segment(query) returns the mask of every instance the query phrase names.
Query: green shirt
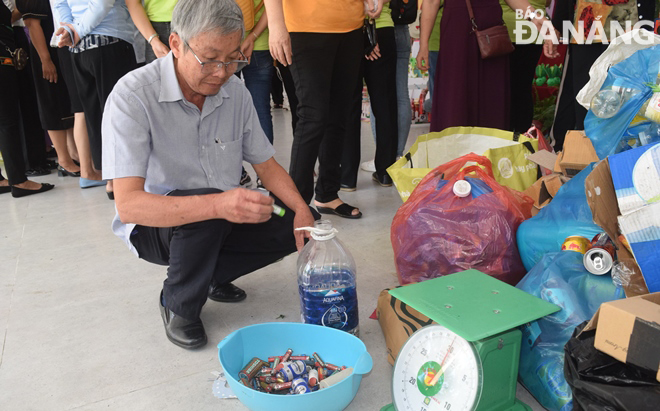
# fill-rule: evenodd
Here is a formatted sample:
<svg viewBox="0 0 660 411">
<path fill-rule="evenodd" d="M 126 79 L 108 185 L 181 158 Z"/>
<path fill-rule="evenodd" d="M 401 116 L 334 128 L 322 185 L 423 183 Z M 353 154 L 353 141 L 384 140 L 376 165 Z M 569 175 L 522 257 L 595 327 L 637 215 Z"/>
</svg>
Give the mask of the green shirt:
<svg viewBox="0 0 660 411">
<path fill-rule="evenodd" d="M 516 18 L 515 11 L 510 8 L 507 3 L 503 0 L 499 0 L 503 11 L 503 19 L 506 26 L 508 30 L 511 41 L 515 43 L 515 35 L 514 31 L 516 24 L 517 19 Z M 541 10 L 545 13 L 545 0 L 529 0 L 530 5 L 536 10 Z M 526 20 L 524 18 L 518 21 Z M 523 10 L 524 15 L 525 10 Z"/>
<path fill-rule="evenodd" d="M 253 50 L 260 51 L 269 50 L 269 32 L 267 27 L 258 37 L 255 41 Z M 255 27 L 261 17 L 265 11 L 265 5 L 262 4 L 264 0 L 254 0 L 255 11 L 261 4 L 261 8 L 255 14 Z M 249 35 L 253 37 L 251 32 L 246 32 L 246 36 Z"/>
<path fill-rule="evenodd" d="M 438 12 L 434 25 L 429 41 L 429 51 L 439 51 L 440 45 L 440 26 L 444 7 L 441 7 Z"/>
<path fill-rule="evenodd" d="M 157 22 L 171 22 L 172 18 L 172 13 L 175 6 L 178 0 L 144 0 L 144 8 L 147 15 L 150 21 Z"/>
<path fill-rule="evenodd" d="M 377 29 L 388 27 L 395 27 L 391 15 L 391 9 L 388 4 L 385 4 L 382 9 L 380 16 L 375 20 L 375 24 Z"/>
</svg>

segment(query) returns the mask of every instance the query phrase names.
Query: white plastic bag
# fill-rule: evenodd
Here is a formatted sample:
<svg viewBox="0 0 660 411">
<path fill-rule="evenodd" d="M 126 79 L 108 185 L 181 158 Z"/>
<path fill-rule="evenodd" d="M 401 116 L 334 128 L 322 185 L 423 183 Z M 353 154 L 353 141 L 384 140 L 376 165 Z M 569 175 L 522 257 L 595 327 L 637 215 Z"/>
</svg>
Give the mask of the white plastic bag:
<svg viewBox="0 0 660 411">
<path fill-rule="evenodd" d="M 646 30 L 636 29 L 617 37 L 613 40 L 605 51 L 595 62 L 589 70 L 590 80 L 577 95 L 577 102 L 589 111 L 592 99 L 600 90 L 607 77 L 608 71 L 610 67 L 626 59 L 639 50 L 645 49 L 660 44 L 660 36 L 652 33 Z M 653 43 L 649 44 L 641 44 L 635 40 L 647 38 L 645 36 L 653 36 Z M 643 43 L 651 43 L 645 41 Z"/>
</svg>

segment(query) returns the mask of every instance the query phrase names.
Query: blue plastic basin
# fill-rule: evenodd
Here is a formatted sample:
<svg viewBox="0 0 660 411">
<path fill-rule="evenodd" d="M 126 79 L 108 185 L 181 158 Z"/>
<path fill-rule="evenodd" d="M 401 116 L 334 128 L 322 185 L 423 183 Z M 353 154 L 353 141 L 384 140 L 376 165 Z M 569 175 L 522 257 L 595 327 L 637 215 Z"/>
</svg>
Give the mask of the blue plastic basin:
<svg viewBox="0 0 660 411">
<path fill-rule="evenodd" d="M 218 345 L 220 363 L 230 386 L 241 402 L 252 411 L 294 411 L 298 410 L 333 411 L 344 410 L 356 395 L 363 375 L 371 371 L 373 363 L 371 357 L 362 341 L 351 334 L 331 328 L 316 325 L 297 323 L 278 323 L 267 323 L 249 326 L 235 331 L 222 340 Z M 341 382 L 328 388 L 310 393 L 295 395 L 279 395 L 263 393 L 242 385 L 238 379 L 238 373 L 254 356 L 267 361 L 269 356 L 283 355 L 289 348 L 293 349 L 293 355 L 312 355 L 315 351 L 327 362 L 341 366 L 353 367 L 353 373 Z"/>
</svg>

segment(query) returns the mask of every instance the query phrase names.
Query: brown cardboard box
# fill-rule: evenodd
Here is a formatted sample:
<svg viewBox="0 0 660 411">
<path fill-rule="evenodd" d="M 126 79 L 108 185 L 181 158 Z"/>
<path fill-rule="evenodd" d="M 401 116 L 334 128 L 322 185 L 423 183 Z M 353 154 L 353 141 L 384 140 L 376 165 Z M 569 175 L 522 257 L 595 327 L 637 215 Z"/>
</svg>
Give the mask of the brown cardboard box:
<svg viewBox="0 0 660 411">
<path fill-rule="evenodd" d="M 545 207 L 552 200 L 567 178 L 560 174 L 552 174 L 547 176 L 542 177 L 526 190 L 523 193 L 530 197 L 534 200 L 534 207 L 532 210 L 532 216 L 537 215 L 541 208 Z"/>
<path fill-rule="evenodd" d="M 620 213 L 614 187 L 612 181 L 608 160 L 606 159 L 595 166 L 594 169 L 585 180 L 585 186 L 587 201 L 592 212 L 594 222 L 605 230 L 617 247 L 617 260 L 623 263 L 632 270 L 632 274 L 629 285 L 624 285 L 625 292 L 627 297 L 631 297 L 648 294 L 648 290 L 640 270 L 632 254 L 623 245 L 619 239 L 620 232 L 617 219 Z"/>
<path fill-rule="evenodd" d="M 582 131 L 577 131 L 573 130 L 567 132 L 565 139 L 562 153 L 560 157 L 559 163 L 562 173 L 568 177 L 571 177 L 577 174 L 591 163 L 599 160 L 591 141 Z"/>
<path fill-rule="evenodd" d="M 656 373 L 658 381 L 660 381 L 660 293 L 656 293 L 604 303 L 584 330 L 596 329 L 594 344 L 595 348 L 625 363 L 633 364 Z"/>
<path fill-rule="evenodd" d="M 399 352 L 402 346 L 413 333 L 426 325 L 435 324 L 435 322 L 430 319 L 389 294 L 389 289 L 385 289 L 380 293 L 377 304 L 377 312 L 378 320 L 385 338 L 388 356 L 388 362 L 392 365 L 394 365 Z"/>
</svg>

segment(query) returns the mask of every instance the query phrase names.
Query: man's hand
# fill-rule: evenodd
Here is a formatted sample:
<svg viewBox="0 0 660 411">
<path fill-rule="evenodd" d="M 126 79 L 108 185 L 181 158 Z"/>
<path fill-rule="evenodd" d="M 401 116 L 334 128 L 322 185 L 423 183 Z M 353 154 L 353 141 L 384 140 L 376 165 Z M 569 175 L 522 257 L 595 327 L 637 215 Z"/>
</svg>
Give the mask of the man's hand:
<svg viewBox="0 0 660 411">
<path fill-rule="evenodd" d="M 272 57 L 280 62 L 284 66 L 292 65 L 292 51 L 290 37 L 288 32 L 285 26 L 275 25 L 277 26 L 269 27 L 269 46 Z"/>
<path fill-rule="evenodd" d="M 309 238 L 311 234 L 307 231 L 300 231 L 296 230 L 297 228 L 308 227 L 313 227 L 315 221 L 310 211 L 309 207 L 306 207 L 301 210 L 295 213 L 294 222 L 294 233 L 296 246 L 299 253 L 305 245 L 304 240 L 305 238 Z"/>
<path fill-rule="evenodd" d="M 42 61 L 42 66 L 43 78 L 47 80 L 51 83 L 57 83 L 57 71 L 55 66 L 52 60 L 46 60 Z"/>
<path fill-rule="evenodd" d="M 169 47 L 162 42 L 158 37 L 156 37 L 152 39 L 151 44 L 150 44 L 154 53 L 157 58 L 161 58 L 166 56 L 170 51 Z"/>
<path fill-rule="evenodd" d="M 274 199 L 272 197 L 264 195 L 258 192 L 242 188 L 235 188 L 219 195 L 223 200 L 219 214 L 219 218 L 222 218 L 234 223 L 262 223 L 269 220 L 272 216 Z"/>
<path fill-rule="evenodd" d="M 58 28 L 58 29 L 55 33 L 56 35 L 61 36 L 60 40 L 58 43 L 58 47 L 73 47 L 79 43 L 80 38 L 73 25 L 68 23 L 60 22 L 60 25 L 68 27 L 73 32 L 74 38 L 72 39 L 68 31 L 62 27 Z"/>
<path fill-rule="evenodd" d="M 416 59 L 416 64 L 419 69 L 423 71 L 427 71 L 430 67 L 429 58 L 429 51 L 428 47 L 422 48 L 420 45 L 420 48 L 417 54 Z"/>
</svg>

